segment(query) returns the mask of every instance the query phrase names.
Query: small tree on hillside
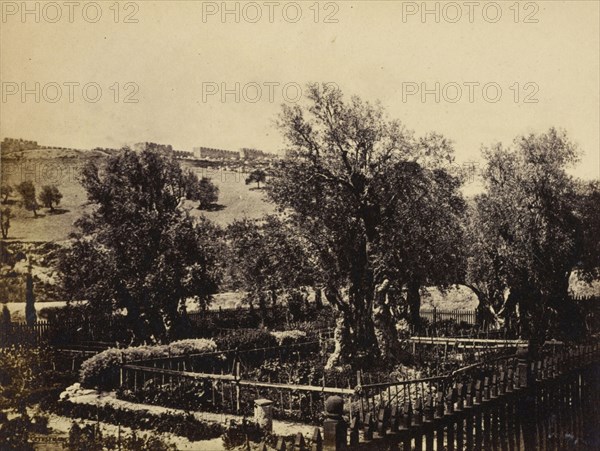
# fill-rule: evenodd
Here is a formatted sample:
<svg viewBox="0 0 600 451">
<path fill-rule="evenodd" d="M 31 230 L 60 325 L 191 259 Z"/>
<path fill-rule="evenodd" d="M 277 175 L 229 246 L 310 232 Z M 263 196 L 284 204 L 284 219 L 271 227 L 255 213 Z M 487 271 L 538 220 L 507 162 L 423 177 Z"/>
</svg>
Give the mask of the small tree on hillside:
<svg viewBox="0 0 600 451">
<path fill-rule="evenodd" d="M 257 170 L 252 171 L 245 181 L 246 185 L 250 184 L 251 183 L 257 183 L 257 187 L 260 188 L 260 183 L 266 181 L 266 173 L 264 170 L 260 169 L 255 169 Z"/>
<path fill-rule="evenodd" d="M 8 238 L 8 231 L 10 227 L 10 219 L 12 215 L 10 207 L 6 207 L 0 210 L 0 229 L 3 240 Z"/>
<path fill-rule="evenodd" d="M 198 192 L 197 194 L 199 202 L 199 208 L 204 209 L 210 205 L 216 203 L 218 199 L 219 192 L 219 188 L 211 182 L 210 178 L 204 177 L 198 182 L 197 187 Z"/>
<path fill-rule="evenodd" d="M 182 171 L 179 186 L 180 195 L 185 197 L 187 200 L 199 201 L 198 209 L 204 209 L 218 200 L 219 190 L 217 186 L 213 183 L 210 178 L 204 177 L 199 180 L 197 175 L 191 170 Z"/>
<path fill-rule="evenodd" d="M 12 194 L 14 190 L 13 187 L 7 184 L 3 184 L 0 188 L 0 196 L 2 196 L 2 203 L 6 204 L 7 202 L 8 204 L 8 197 Z"/>
<path fill-rule="evenodd" d="M 43 206 L 51 209 L 49 210 L 54 211 L 53 203 L 58 206 L 63 196 L 55 185 L 46 185 L 42 187 L 42 190 L 39 196 L 39 199 Z"/>
<path fill-rule="evenodd" d="M 36 192 L 35 187 L 31 181 L 25 181 L 17 185 L 17 190 L 21 196 L 24 208 L 30 211 L 33 211 L 35 217 L 37 217 L 37 210 L 39 206 L 36 200 Z"/>
</svg>

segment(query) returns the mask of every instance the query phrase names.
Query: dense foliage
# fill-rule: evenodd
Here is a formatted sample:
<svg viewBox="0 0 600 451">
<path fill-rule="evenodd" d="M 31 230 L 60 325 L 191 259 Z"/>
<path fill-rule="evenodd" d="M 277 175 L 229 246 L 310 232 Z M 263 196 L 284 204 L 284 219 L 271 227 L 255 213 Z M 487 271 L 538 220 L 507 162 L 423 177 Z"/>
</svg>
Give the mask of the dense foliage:
<svg viewBox="0 0 600 451">
<path fill-rule="evenodd" d="M 597 247 L 597 239 L 590 236 L 594 216 L 577 208 L 590 200 L 581 200 L 575 180 L 566 172 L 578 159 L 576 147 L 563 132 L 551 128 L 547 133 L 517 137 L 510 148 L 499 144 L 484 150 L 487 165 L 483 174 L 486 185 L 486 192 L 476 197 L 470 220 L 471 253 L 468 276 L 481 301 L 506 317 L 518 316 L 523 336 L 540 341 L 549 336 L 565 335 L 570 339 L 584 334 L 583 319 L 569 296 L 569 279 L 572 273 L 581 263 L 595 259 L 597 265 L 597 256 L 590 258 L 589 250 Z M 593 188 L 586 195 L 593 197 Z"/>
<path fill-rule="evenodd" d="M 44 185 L 39 195 L 39 199 L 43 206 L 50 209 L 52 211 L 54 211 L 56 206 L 59 204 L 63 196 L 56 185 Z"/>
<path fill-rule="evenodd" d="M 147 410 L 133 410 L 115 407 L 108 405 L 98 406 L 71 402 L 66 399 L 45 408 L 57 414 L 82 419 L 106 422 L 115 425 L 119 425 L 142 430 L 150 430 L 160 433 L 170 433 L 187 438 L 192 441 L 204 440 L 219 437 L 225 430 L 221 424 L 204 422 L 197 419 L 191 414 L 186 414 L 171 412 L 165 412 L 161 414 L 152 413 Z"/>
<path fill-rule="evenodd" d="M 257 306 L 263 325 L 267 319 L 267 305 L 275 306 L 279 296 L 288 297 L 300 287 L 314 284 L 314 275 L 310 260 L 310 251 L 307 247 L 307 243 L 301 239 L 289 225 L 276 216 L 270 215 L 257 222 L 245 219 L 234 221 L 227 230 L 232 278 L 236 286 L 246 291 L 246 301 L 253 308 Z"/>
<path fill-rule="evenodd" d="M 108 158 L 105 165 L 100 166 L 94 161 L 87 163 L 82 172 L 82 183 L 87 192 L 89 202 L 95 206 L 93 212 L 78 221 L 79 234 L 59 261 L 65 295 L 74 300 L 85 300 L 96 318 L 106 318 L 121 310 L 125 314 L 132 342 L 154 342 L 186 337 L 189 328 L 186 300 L 193 299 L 203 308 L 209 303 L 220 279 L 216 245 L 216 229 L 206 219 L 195 221 L 180 207 L 188 191 L 189 176 L 185 176 L 172 156 L 150 146 L 139 153 L 125 148 L 119 153 Z"/>
<path fill-rule="evenodd" d="M 69 431 L 68 449 L 72 451 L 101 451 L 107 449 L 122 449 L 136 451 L 148 450 L 157 451 L 177 450 L 176 446 L 167 444 L 157 436 L 139 436 L 134 432 L 130 435 L 117 437 L 107 434 L 103 434 L 99 426 L 90 424 L 81 426 L 74 422 Z"/>
<path fill-rule="evenodd" d="M 17 190 L 21 197 L 23 206 L 26 210 L 33 211 L 35 217 L 37 217 L 37 211 L 39 207 L 36 197 L 36 190 L 32 181 L 26 180 L 17 185 Z"/>
<path fill-rule="evenodd" d="M 388 121 L 382 108 L 354 97 L 346 102 L 339 90 L 328 85 L 309 85 L 307 106 L 284 107 L 278 123 L 288 143 L 287 156 L 275 170 L 269 182 L 269 196 L 288 216 L 290 224 L 309 246 L 311 261 L 316 273 L 315 279 L 324 286 L 326 298 L 339 312 L 338 345 L 329 365 L 347 362 L 367 364 L 381 353 L 390 360 L 399 357 L 393 305 L 398 302 L 398 294 L 405 284 L 410 285 L 414 301 L 412 319 L 418 321 L 418 289 L 424 284 L 446 284 L 451 279 L 459 257 L 460 237 L 459 220 L 463 206 L 458 190 L 460 182 L 443 168 L 454 160 L 451 142 L 434 133 L 417 139 L 397 121 Z M 435 225 L 444 227 L 448 233 L 441 234 L 436 231 Z"/>
<path fill-rule="evenodd" d="M 164 357 L 211 352 L 216 350 L 216 345 L 214 341 L 205 339 L 187 339 L 173 342 L 167 345 L 151 345 L 123 348 L 125 349 L 110 348 L 95 355 L 83 363 L 80 370 L 80 380 L 83 386 L 111 386 L 118 370 L 121 364 Z"/>
</svg>

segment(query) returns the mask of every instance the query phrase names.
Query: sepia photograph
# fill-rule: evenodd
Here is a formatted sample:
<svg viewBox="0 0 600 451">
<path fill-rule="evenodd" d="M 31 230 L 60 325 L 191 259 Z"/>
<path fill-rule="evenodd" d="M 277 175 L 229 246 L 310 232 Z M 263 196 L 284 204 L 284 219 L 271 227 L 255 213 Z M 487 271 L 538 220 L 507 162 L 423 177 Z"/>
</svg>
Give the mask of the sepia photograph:
<svg viewBox="0 0 600 451">
<path fill-rule="evenodd" d="M 403 1 L 397 0 L 199 1 L 195 0 L 0 1 L 0 451 L 564 451 L 600 451 L 600 0 Z"/>
</svg>

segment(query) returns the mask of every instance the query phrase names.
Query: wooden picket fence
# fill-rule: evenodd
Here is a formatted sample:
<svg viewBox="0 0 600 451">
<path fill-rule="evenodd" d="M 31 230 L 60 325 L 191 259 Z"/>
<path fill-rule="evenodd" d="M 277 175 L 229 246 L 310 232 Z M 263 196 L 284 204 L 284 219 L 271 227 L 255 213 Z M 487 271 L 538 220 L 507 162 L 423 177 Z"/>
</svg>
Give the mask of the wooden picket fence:
<svg viewBox="0 0 600 451">
<path fill-rule="evenodd" d="M 348 429 L 348 443 L 352 449 L 449 450 L 530 450 L 597 449 L 600 444 L 597 426 L 600 412 L 600 381 L 598 377 L 599 345 L 595 344 L 560 350 L 557 354 L 532 360 L 519 356 L 503 357 L 495 361 L 464 368 L 444 377 L 431 378 L 387 386 L 381 384 L 358 387 L 369 398 L 369 391 L 376 390 L 380 396 L 364 413 L 350 422 Z M 408 388 L 394 391 L 388 389 L 401 386 Z M 326 444 L 330 439 L 325 435 Z"/>
<path fill-rule="evenodd" d="M 49 332 L 51 329 L 51 322 L 43 320 L 30 325 L 24 322 L 20 322 L 0 323 L 0 346 L 21 345 L 39 345 L 45 342 Z"/>
<path fill-rule="evenodd" d="M 598 376 L 600 356 L 600 347 L 597 343 L 562 350 L 556 354 L 531 360 L 524 354 L 497 359 L 493 362 L 464 368 L 445 377 L 424 379 L 419 381 L 406 381 L 405 385 L 415 385 L 413 394 L 405 394 L 401 403 L 392 397 L 382 400 L 375 413 L 370 411 L 355 417 L 348 423 L 342 415 L 329 414 L 322 434 L 318 427 L 307 442 L 299 433 L 292 439 L 279 438 L 274 449 L 284 451 L 291 449 L 300 451 L 345 450 L 457 451 L 502 450 L 534 451 L 591 450 L 600 449 L 600 380 Z M 269 451 L 274 450 L 263 442 L 258 449 Z M 374 386 L 357 387 L 359 393 Z"/>
<path fill-rule="evenodd" d="M 458 323 L 462 322 L 473 325 L 477 323 L 476 309 L 469 310 L 453 309 L 455 310 L 447 309 L 439 309 L 435 308 L 429 309 L 420 309 L 420 317 L 434 323 L 440 321 L 452 320 Z"/>
<path fill-rule="evenodd" d="M 98 341 L 99 337 L 104 341 L 106 341 L 106 324 L 99 328 L 98 324 L 92 321 L 79 320 L 73 320 L 57 322 L 48 320 L 39 320 L 30 325 L 24 322 L 0 323 L 0 346 L 21 345 L 37 346 L 44 344 L 54 344 L 64 338 L 59 332 L 63 331 L 69 335 L 69 344 L 76 345 L 83 341 Z M 458 323 L 462 321 L 469 324 L 475 324 L 475 310 L 433 310 L 421 310 L 421 316 L 433 322 L 448 320 L 453 320 Z M 221 309 L 201 313 L 197 312 L 189 314 L 190 320 L 193 324 L 201 324 L 202 320 L 218 322 L 223 321 L 227 322 L 233 318 L 247 315 L 249 311 L 242 309 Z M 269 308 L 269 314 L 280 314 L 285 309 L 281 307 Z M 331 320 L 326 322 L 333 331 L 334 317 L 332 312 L 326 311 Z M 229 329 L 221 328 L 222 333 Z M 230 330 L 238 330 L 238 327 Z"/>
<path fill-rule="evenodd" d="M 378 450 L 419 451 L 494 451 L 498 450 L 529 451 L 600 450 L 600 382 L 598 378 L 599 346 L 578 346 L 557 356 L 536 361 L 518 360 L 513 371 L 501 364 L 491 376 L 475 378 L 465 383 L 455 381 L 443 391 L 405 402 L 400 408 L 383 404 L 374 418 L 369 414 L 351 421 L 349 425 L 339 416 L 329 414 L 329 427 L 324 428 L 324 435 L 317 427 L 308 441 L 299 433 L 293 438 L 279 438 L 274 449 L 263 443 L 258 447 L 262 451 L 286 451 L 290 449 L 299 451 Z"/>
<path fill-rule="evenodd" d="M 116 341 L 116 337 L 107 336 L 108 331 L 113 329 L 104 321 L 101 325 L 94 321 L 73 319 L 65 321 L 38 320 L 32 326 L 22 322 L 0 323 L 0 346 L 53 344 L 57 341 L 63 344 L 75 345 L 88 341 Z M 468 327 L 459 334 L 489 338 L 507 338 L 506 331 L 512 327 L 508 323 L 502 331 L 491 331 L 483 325 L 479 325 L 476 309 L 420 309 L 420 316 L 430 322 L 432 326 L 423 331 L 427 336 L 447 336 L 449 331 L 435 324 L 450 322 Z M 224 325 L 217 327 L 222 330 L 259 327 L 259 315 L 257 311 L 251 314 L 250 310 L 239 308 L 235 309 L 220 309 L 189 313 L 189 319 L 200 331 L 205 321 Z M 588 330 L 592 332 L 600 328 L 600 297 L 572 297 L 573 301 L 581 307 L 588 325 Z M 324 328 L 330 329 L 334 327 L 334 313 L 331 308 L 326 306 L 320 312 L 319 316 Z M 279 320 L 286 317 L 287 308 L 282 305 L 267 308 L 268 315 Z M 296 324 L 288 320 L 286 325 L 291 328 Z"/>
<path fill-rule="evenodd" d="M 429 444 L 434 438 L 438 446 L 443 442 L 447 449 L 455 449 L 448 441 L 454 441 L 458 450 L 470 444 L 478 450 L 490 440 L 502 447 L 506 436 L 506 444 L 528 440 L 525 429 L 533 426 L 514 422 L 515 418 L 523 410 L 523 397 L 536 399 L 535 412 L 527 415 L 546 425 L 534 427 L 558 428 L 557 422 L 545 413 L 554 412 L 543 406 L 566 403 L 572 407 L 577 403 L 586 403 L 581 398 L 585 391 L 585 399 L 595 396 L 590 390 L 592 382 L 585 382 L 586 368 L 598 362 L 599 350 L 598 344 L 569 348 L 561 342 L 547 342 L 543 356 L 535 361 L 528 361 L 515 354 L 496 356 L 462 368 L 449 374 L 421 379 L 391 382 L 363 383 L 361 373 L 357 373 L 357 383 L 344 386 L 309 385 L 255 380 L 244 378 L 238 360 L 233 372 L 224 374 L 200 372 L 185 359 L 164 359 L 121 366 L 119 385 L 135 392 L 150 381 L 176 391 L 190 381 L 202 382 L 204 391 L 213 397 L 208 404 L 224 412 L 251 416 L 253 400 L 267 397 L 274 402 L 275 418 L 282 419 L 295 411 L 298 418 L 322 409 L 328 396 L 335 395 L 342 397 L 349 421 L 349 441 L 354 445 L 372 442 L 374 438 L 405 441 L 405 449 L 422 449 L 423 441 L 430 450 Z M 569 434 L 579 438 L 583 432 L 571 425 L 551 434 Z M 500 348 L 524 349 L 522 341 L 499 341 Z M 474 340 L 479 343 L 487 340 Z M 576 391 L 578 398 L 573 398 Z"/>
</svg>

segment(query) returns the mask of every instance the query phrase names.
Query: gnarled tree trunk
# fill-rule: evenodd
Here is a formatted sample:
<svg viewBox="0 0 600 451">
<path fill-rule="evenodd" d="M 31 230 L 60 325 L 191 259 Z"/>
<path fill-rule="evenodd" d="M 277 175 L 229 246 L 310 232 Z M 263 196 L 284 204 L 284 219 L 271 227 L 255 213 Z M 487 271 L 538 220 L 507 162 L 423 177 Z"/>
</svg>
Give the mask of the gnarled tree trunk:
<svg viewBox="0 0 600 451">
<path fill-rule="evenodd" d="M 419 332 L 421 327 L 420 308 L 421 301 L 420 294 L 420 284 L 415 280 L 413 279 L 408 282 L 407 291 L 407 302 L 409 310 L 409 321 L 410 325 L 414 328 L 415 333 Z"/>
<path fill-rule="evenodd" d="M 391 360 L 396 361 L 400 358 L 402 351 L 398 337 L 396 326 L 396 321 L 390 307 L 387 297 L 390 283 L 386 278 L 381 284 L 377 285 L 375 289 L 374 310 L 373 314 L 375 331 L 375 335 L 377 339 L 379 350 L 383 359 L 387 361 Z"/>
</svg>

